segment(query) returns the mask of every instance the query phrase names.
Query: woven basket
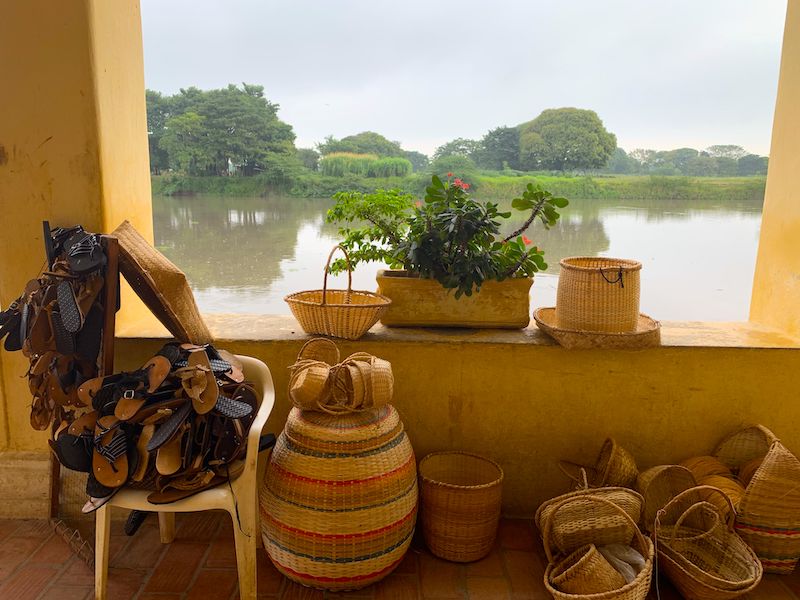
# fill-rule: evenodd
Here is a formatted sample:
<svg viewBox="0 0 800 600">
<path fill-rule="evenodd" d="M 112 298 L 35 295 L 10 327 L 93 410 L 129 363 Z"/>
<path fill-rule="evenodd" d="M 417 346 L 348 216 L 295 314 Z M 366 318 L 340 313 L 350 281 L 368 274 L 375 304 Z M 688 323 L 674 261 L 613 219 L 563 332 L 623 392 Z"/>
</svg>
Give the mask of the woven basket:
<svg viewBox="0 0 800 600">
<path fill-rule="evenodd" d="M 645 531 L 652 531 L 653 529 L 657 512 L 665 506 L 678 494 L 697 485 L 692 473 L 684 467 L 679 465 L 663 465 L 650 468 L 640 473 L 637 479 L 636 488 L 644 499 L 643 523 Z"/>
<path fill-rule="evenodd" d="M 425 541 L 431 552 L 438 557 L 455 562 L 471 562 L 484 557 L 490 552 L 495 540 L 501 507 L 503 472 L 499 465 L 484 457 L 463 452 L 439 452 L 427 455 L 419 464 L 421 484 L 421 519 Z"/>
<path fill-rule="evenodd" d="M 557 600 L 645 600 L 649 591 L 653 571 L 654 549 L 653 543 L 643 536 L 636 523 L 624 510 L 608 499 L 594 495 L 570 497 L 555 505 L 544 522 L 543 543 L 548 562 L 544 577 L 546 590 Z M 645 566 L 631 583 L 626 584 L 619 588 L 600 593 L 586 594 L 573 594 L 564 592 L 554 587 L 554 573 L 558 573 L 559 566 L 564 559 L 554 554 L 552 548 L 552 538 L 553 524 L 558 518 L 560 512 L 577 502 L 587 507 L 590 512 L 600 512 L 613 513 L 624 521 L 631 534 L 628 538 L 620 543 L 630 544 L 638 550 L 646 560 Z M 590 542 L 601 546 L 605 542 Z"/>
<path fill-rule="evenodd" d="M 336 416 L 325 413 L 293 409 L 270 457 L 260 495 L 260 509 L 264 546 L 277 569 L 289 578 L 307 586 L 331 590 L 350 590 L 365 587 L 385 577 L 400 563 L 412 539 L 417 511 L 417 490 L 416 463 L 412 448 L 396 410 L 390 404 L 377 409 Z"/>
<path fill-rule="evenodd" d="M 298 322 L 306 333 L 328 335 L 353 340 L 359 339 L 377 322 L 391 304 L 391 300 L 384 296 L 366 291 L 352 291 L 352 270 L 347 252 L 340 246 L 335 246 L 329 255 L 324 270 L 323 289 L 297 292 L 289 295 L 284 298 Z M 345 254 L 348 270 L 348 290 L 327 290 L 327 281 L 331 259 L 336 250 L 340 250 Z"/>
<path fill-rule="evenodd" d="M 568 461 L 559 461 L 559 466 L 563 472 L 575 482 L 579 489 L 587 487 L 606 487 L 610 486 L 633 487 L 638 475 L 638 468 L 632 454 L 619 445 L 614 439 L 608 438 L 604 442 L 594 466 L 589 467 Z"/>
<path fill-rule="evenodd" d="M 607 487 L 574 491 L 549 500 L 541 504 L 535 515 L 536 526 L 543 534 L 546 522 L 551 521 L 551 543 L 562 553 L 568 553 L 587 544 L 605 545 L 615 543 L 628 543 L 634 534 L 626 519 L 605 504 L 599 504 L 592 498 L 599 497 L 612 503 L 623 510 L 633 522 L 638 523 L 640 518 L 644 500 L 641 495 L 630 489 L 618 487 Z M 557 515 L 553 517 L 554 509 L 561 507 Z M 567 499 L 572 501 L 566 504 Z"/>
<path fill-rule="evenodd" d="M 560 260 L 561 269 L 557 291 L 556 318 L 559 328 L 597 332 L 632 332 L 637 330 L 639 318 L 640 283 L 639 277 L 642 264 L 632 260 L 600 257 L 571 257 Z"/>
<path fill-rule="evenodd" d="M 708 486 L 699 486 L 680 493 L 658 513 L 654 530 L 660 569 L 665 573 L 684 597 L 699 600 L 726 600 L 740 596 L 754 589 L 761 580 L 763 569 L 757 556 L 734 531 L 734 509 L 730 505 L 726 515 L 714 505 L 706 501 L 698 502 L 694 500 L 698 495 L 713 493 L 726 502 L 730 502 L 725 493 Z M 682 509 L 688 499 L 690 504 L 671 525 L 664 525 L 662 521 L 670 521 L 675 508 Z M 691 520 L 703 514 L 713 517 L 702 523 L 689 524 Z"/>
<path fill-rule="evenodd" d="M 736 529 L 740 536 L 756 552 L 767 573 L 792 573 L 800 556 L 800 461 L 765 427 L 759 425 L 748 427 L 731 435 L 721 442 L 713 454 L 731 468 L 736 470 L 755 458 L 764 457 L 762 464 L 753 475 L 737 510 Z"/>
<path fill-rule="evenodd" d="M 608 561 L 597 549 L 594 544 L 589 544 L 573 552 L 556 565 L 551 573 L 552 583 L 558 590 L 572 594 L 589 594 L 600 593 L 621 588 L 625 585 L 625 579 Z"/>
</svg>

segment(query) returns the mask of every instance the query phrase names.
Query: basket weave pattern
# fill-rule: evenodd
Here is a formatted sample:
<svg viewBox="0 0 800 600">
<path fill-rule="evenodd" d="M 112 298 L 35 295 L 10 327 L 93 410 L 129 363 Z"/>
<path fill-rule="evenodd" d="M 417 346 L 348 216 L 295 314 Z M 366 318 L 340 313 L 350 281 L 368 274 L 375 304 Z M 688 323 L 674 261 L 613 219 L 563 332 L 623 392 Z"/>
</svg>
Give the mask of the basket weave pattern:
<svg viewBox="0 0 800 600">
<path fill-rule="evenodd" d="M 441 452 L 427 455 L 419 464 L 421 484 L 421 518 L 426 544 L 434 555 L 454 562 L 470 562 L 482 558 L 490 552 L 495 540 L 501 509 L 503 471 L 495 462 L 480 456 L 461 452 Z"/>
<path fill-rule="evenodd" d="M 631 260 L 600 257 L 573 257 L 560 260 L 561 270 L 557 291 L 556 318 L 559 328 L 596 332 L 631 332 L 636 331 L 639 319 L 640 277 L 641 263 Z"/>
<path fill-rule="evenodd" d="M 329 255 L 324 270 L 323 289 L 296 292 L 284 298 L 298 322 L 306 333 L 326 335 L 354 340 L 360 338 L 376 323 L 389 307 L 391 300 L 384 296 L 366 291 L 352 291 L 352 270 L 347 252 L 340 246 L 335 246 Z M 331 259 L 336 250 L 340 250 L 345 254 L 348 268 L 348 286 L 346 290 L 327 290 L 327 280 Z"/>
<path fill-rule="evenodd" d="M 390 404 L 381 408 L 336 416 L 325 413 L 293 409 L 272 453 L 260 493 L 260 508 L 264 546 L 277 569 L 289 578 L 304 585 L 331 590 L 349 590 L 362 588 L 384 578 L 400 563 L 410 543 L 415 524 L 417 507 L 417 479 L 414 453 L 396 410 Z"/>
</svg>

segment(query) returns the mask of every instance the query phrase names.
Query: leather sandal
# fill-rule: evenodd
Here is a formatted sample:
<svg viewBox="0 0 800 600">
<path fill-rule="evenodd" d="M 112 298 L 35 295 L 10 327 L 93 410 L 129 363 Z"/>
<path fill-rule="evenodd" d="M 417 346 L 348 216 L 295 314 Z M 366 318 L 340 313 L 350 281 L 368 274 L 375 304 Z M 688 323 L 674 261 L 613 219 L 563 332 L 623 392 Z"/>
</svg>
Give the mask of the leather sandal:
<svg viewBox="0 0 800 600">
<path fill-rule="evenodd" d="M 99 483 L 110 488 L 116 488 L 123 485 L 128 478 L 127 436 L 120 426 L 120 421 L 112 415 L 99 417 L 96 424 L 94 439 L 94 448 L 92 460 L 92 472 Z"/>
<path fill-rule="evenodd" d="M 177 369 L 176 374 L 180 377 L 182 386 L 187 396 L 191 399 L 193 407 L 198 414 L 205 414 L 211 411 L 216 404 L 219 392 L 216 378 L 210 364 L 209 358 L 204 350 L 193 351 L 189 356 L 187 367 Z"/>
<path fill-rule="evenodd" d="M 200 492 L 217 486 L 227 481 L 227 477 L 217 475 L 211 468 L 200 472 L 171 479 L 161 489 L 148 495 L 147 500 L 152 504 L 168 504 L 191 496 Z"/>
<path fill-rule="evenodd" d="M 81 330 L 84 320 L 84 315 L 79 308 L 76 294 L 71 281 L 65 279 L 58 283 L 57 288 L 57 299 L 59 311 L 64 328 L 70 333 L 74 334 Z"/>
</svg>

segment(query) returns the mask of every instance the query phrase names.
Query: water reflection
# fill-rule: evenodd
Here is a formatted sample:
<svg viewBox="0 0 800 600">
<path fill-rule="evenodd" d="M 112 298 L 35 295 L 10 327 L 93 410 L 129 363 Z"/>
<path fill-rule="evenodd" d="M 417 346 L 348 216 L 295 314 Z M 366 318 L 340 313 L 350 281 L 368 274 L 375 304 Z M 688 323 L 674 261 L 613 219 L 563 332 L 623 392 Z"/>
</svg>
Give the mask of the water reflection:
<svg viewBox="0 0 800 600">
<path fill-rule="evenodd" d="M 615 201 L 601 200 L 573 200 L 560 224 L 548 231 L 538 228 L 529 236 L 545 249 L 550 272 L 537 276 L 532 294 L 534 306 L 554 304 L 559 260 L 567 255 L 613 255 L 637 258 L 644 263 L 642 309 L 661 319 L 742 320 L 746 318 L 760 221 L 761 203 L 734 203 L 663 200 Z M 289 313 L 282 297 L 296 290 L 321 288 L 324 260 L 338 238 L 336 226 L 325 223 L 324 217 L 331 201 L 282 197 L 258 198 L 223 198 L 206 196 L 186 198 L 153 198 L 156 246 L 187 273 L 203 311 L 212 312 Z M 361 289 L 375 289 L 374 275 L 380 265 L 362 265 L 354 275 L 354 286 Z M 505 230 L 511 233 L 523 217 L 507 224 Z"/>
</svg>

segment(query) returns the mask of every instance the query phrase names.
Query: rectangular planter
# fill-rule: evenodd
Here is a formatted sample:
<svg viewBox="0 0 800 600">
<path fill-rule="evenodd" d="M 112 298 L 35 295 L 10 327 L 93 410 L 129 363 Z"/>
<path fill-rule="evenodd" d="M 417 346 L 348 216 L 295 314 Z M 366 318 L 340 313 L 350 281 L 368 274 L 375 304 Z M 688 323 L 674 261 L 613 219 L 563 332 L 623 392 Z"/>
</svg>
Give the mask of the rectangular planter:
<svg viewBox="0 0 800 600">
<path fill-rule="evenodd" d="M 464 295 L 456 299 L 454 290 L 445 290 L 437 280 L 409 276 L 405 271 L 380 270 L 377 275 L 378 293 L 390 298 L 392 303 L 380 322 L 386 326 L 399 327 L 428 326 L 435 327 L 500 328 L 525 328 L 530 323 L 530 304 L 529 295 L 533 278 L 512 278 L 501 281 L 486 281 L 478 292 L 469 297 Z"/>
</svg>

